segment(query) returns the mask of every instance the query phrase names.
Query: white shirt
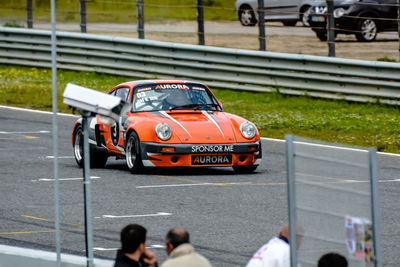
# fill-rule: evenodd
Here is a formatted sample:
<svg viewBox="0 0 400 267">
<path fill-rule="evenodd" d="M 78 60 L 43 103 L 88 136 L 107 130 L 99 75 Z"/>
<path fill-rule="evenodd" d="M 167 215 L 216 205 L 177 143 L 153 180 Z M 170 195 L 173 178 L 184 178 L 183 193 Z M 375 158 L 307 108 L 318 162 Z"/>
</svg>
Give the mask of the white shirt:
<svg viewBox="0 0 400 267">
<path fill-rule="evenodd" d="M 290 267 L 290 247 L 288 243 L 277 237 L 271 239 L 258 250 L 249 261 L 245 267 Z"/>
</svg>

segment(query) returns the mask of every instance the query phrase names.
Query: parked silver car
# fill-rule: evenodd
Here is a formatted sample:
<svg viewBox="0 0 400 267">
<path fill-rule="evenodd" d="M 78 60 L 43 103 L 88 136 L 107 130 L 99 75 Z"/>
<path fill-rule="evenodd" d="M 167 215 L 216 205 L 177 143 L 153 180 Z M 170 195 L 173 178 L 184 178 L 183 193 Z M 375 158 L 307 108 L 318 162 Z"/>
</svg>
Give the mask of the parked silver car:
<svg viewBox="0 0 400 267">
<path fill-rule="evenodd" d="M 309 8 L 310 8 L 315 0 L 264 0 L 265 17 L 265 21 L 280 21 L 286 26 L 292 26 L 296 25 L 297 21 L 301 20 L 304 26 L 309 26 L 308 21 Z M 235 9 L 239 20 L 243 26 L 254 26 L 258 21 L 258 16 L 257 12 L 258 6 L 258 0 L 237 0 L 235 4 Z"/>
</svg>

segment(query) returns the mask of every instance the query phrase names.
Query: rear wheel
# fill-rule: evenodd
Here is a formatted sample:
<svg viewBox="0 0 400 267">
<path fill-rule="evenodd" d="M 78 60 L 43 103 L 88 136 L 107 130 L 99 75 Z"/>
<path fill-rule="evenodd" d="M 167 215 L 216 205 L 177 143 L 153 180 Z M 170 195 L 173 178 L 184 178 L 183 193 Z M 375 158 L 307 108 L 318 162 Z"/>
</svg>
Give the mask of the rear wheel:
<svg viewBox="0 0 400 267">
<path fill-rule="evenodd" d="M 286 26 L 294 26 L 298 23 L 297 22 L 296 20 L 291 21 L 293 20 L 288 20 L 290 21 L 282 21 L 283 25 Z"/>
<path fill-rule="evenodd" d="M 244 174 L 249 173 L 250 173 L 254 172 L 257 168 L 258 166 L 253 165 L 251 166 L 234 166 L 232 167 L 235 172 L 238 173 Z"/>
<path fill-rule="evenodd" d="M 255 14 L 251 7 L 247 5 L 243 6 L 241 6 L 239 10 L 239 20 L 243 26 L 253 26 L 255 25 L 257 21 L 255 15 Z"/>
<path fill-rule="evenodd" d="M 136 133 L 132 132 L 129 136 L 127 140 L 125 151 L 126 153 L 126 160 L 128 168 L 129 169 L 131 173 L 139 173 L 143 168 L 143 166 L 140 151 L 140 142 L 138 137 Z"/>
<path fill-rule="evenodd" d="M 378 27 L 375 21 L 376 20 L 371 19 L 367 18 L 369 19 L 362 19 L 357 22 L 357 31 L 355 35 L 357 40 L 363 42 L 369 42 L 375 40 L 378 31 Z"/>
<path fill-rule="evenodd" d="M 76 129 L 74 137 L 74 156 L 77 163 L 79 167 L 83 167 L 84 163 L 83 141 L 83 133 L 82 126 L 78 125 Z M 101 168 L 105 166 L 107 162 L 108 158 L 108 154 L 98 152 L 90 151 L 90 167 L 93 168 Z"/>
</svg>

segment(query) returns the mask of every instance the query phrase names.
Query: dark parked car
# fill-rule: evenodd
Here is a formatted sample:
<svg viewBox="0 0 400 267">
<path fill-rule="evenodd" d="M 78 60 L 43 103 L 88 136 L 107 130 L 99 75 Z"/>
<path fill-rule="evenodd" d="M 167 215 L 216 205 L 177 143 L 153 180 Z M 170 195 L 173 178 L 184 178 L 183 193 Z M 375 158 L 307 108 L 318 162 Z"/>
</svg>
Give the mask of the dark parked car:
<svg viewBox="0 0 400 267">
<path fill-rule="evenodd" d="M 333 14 L 335 23 L 335 36 L 338 34 L 354 34 L 358 41 L 366 42 L 375 40 L 378 32 L 391 31 L 397 31 L 397 9 L 396 0 L 346 0 L 342 1 L 333 1 L 334 10 Z M 327 41 L 327 17 L 327 8 L 325 0 L 314 4 L 310 12 L 309 19 L 309 23 L 313 30 L 321 41 Z"/>
</svg>

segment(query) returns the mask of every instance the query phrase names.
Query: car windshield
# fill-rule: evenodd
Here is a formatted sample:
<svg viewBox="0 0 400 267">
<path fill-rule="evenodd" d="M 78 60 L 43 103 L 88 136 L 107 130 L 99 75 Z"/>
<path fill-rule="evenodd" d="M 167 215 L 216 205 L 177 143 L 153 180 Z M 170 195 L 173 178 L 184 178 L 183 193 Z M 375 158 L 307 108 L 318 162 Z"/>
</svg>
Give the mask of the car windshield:
<svg viewBox="0 0 400 267">
<path fill-rule="evenodd" d="M 221 108 L 217 101 L 206 87 L 198 84 L 170 83 L 158 84 L 135 88 L 133 101 L 133 111 L 139 112 L 142 111 L 175 110 L 183 109 L 206 110 L 221 110 Z"/>
</svg>

